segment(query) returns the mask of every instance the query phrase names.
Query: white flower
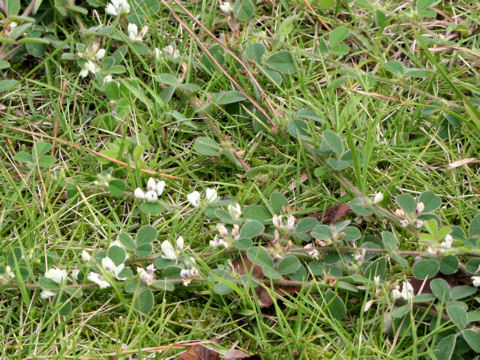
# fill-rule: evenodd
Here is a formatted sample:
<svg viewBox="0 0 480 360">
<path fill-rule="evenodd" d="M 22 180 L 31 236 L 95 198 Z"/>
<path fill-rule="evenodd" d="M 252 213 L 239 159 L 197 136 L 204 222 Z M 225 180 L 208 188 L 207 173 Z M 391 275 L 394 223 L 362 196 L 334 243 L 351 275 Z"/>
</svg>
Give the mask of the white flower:
<svg viewBox="0 0 480 360">
<path fill-rule="evenodd" d="M 207 188 L 206 191 L 206 200 L 209 204 L 210 203 L 214 202 L 217 197 L 217 193 L 216 189 L 211 188 Z"/>
<path fill-rule="evenodd" d="M 140 188 L 136 188 L 134 192 L 134 194 L 135 198 L 143 200 L 145 199 L 145 195 L 144 191 Z"/>
<path fill-rule="evenodd" d="M 106 257 L 102 259 L 102 266 L 105 270 L 106 271 L 115 276 L 116 279 L 121 281 L 126 280 L 126 277 L 120 277 L 119 275 L 122 271 L 124 269 L 124 265 L 123 263 L 117 266 L 115 264 L 111 258 L 107 257 Z"/>
<path fill-rule="evenodd" d="M 374 283 L 378 286 L 380 283 L 380 276 L 378 275 L 374 277 Z"/>
<path fill-rule="evenodd" d="M 94 74 L 95 73 L 99 70 L 98 69 L 95 63 L 90 60 L 89 60 L 83 65 L 82 69 L 79 74 L 80 77 L 86 77 L 89 73 L 90 72 Z"/>
<path fill-rule="evenodd" d="M 138 28 L 136 24 L 130 23 L 129 22 L 127 31 L 129 36 L 130 40 L 135 41 L 142 42 L 144 37 L 148 30 L 148 26 L 145 25 L 141 30 L 139 34 L 138 29 Z"/>
<path fill-rule="evenodd" d="M 150 202 L 158 200 L 158 196 L 159 196 L 164 192 L 165 186 L 166 186 L 164 181 L 157 181 L 153 178 L 149 178 L 148 182 L 147 183 L 147 191 L 145 192 L 140 188 L 136 188 L 134 192 L 134 196 L 138 199 L 150 201 Z"/>
<path fill-rule="evenodd" d="M 214 239 L 209 241 L 209 245 L 214 248 L 221 246 L 223 246 L 226 248 L 230 247 L 229 246 L 228 241 L 227 243 L 224 239 L 220 238 L 216 235 Z"/>
<path fill-rule="evenodd" d="M 148 285 L 152 285 L 154 279 L 152 274 L 151 274 L 144 269 L 140 267 L 137 267 L 137 273 L 139 274 L 139 278 L 143 281 Z"/>
<path fill-rule="evenodd" d="M 176 240 L 176 246 L 177 250 L 182 251 L 184 246 L 184 240 L 182 236 L 179 236 Z"/>
<path fill-rule="evenodd" d="M 82 253 L 82 261 L 86 263 L 91 261 L 91 257 L 89 253 L 85 250 L 83 250 Z"/>
<path fill-rule="evenodd" d="M 87 277 L 88 279 L 89 280 L 97 284 L 102 289 L 110 287 L 110 283 L 103 278 L 100 274 L 94 272 L 90 272 Z"/>
<path fill-rule="evenodd" d="M 104 56 L 106 52 L 106 50 L 104 49 L 100 49 L 95 53 L 94 58 L 96 61 L 101 60 Z"/>
<path fill-rule="evenodd" d="M 229 14 L 233 12 L 233 8 L 230 2 L 226 1 L 225 1 L 219 6 L 220 8 L 220 10 L 226 14 Z"/>
<path fill-rule="evenodd" d="M 240 206 L 237 202 L 235 205 L 229 204 L 227 208 L 229 213 L 230 214 L 232 218 L 237 219 L 241 217 L 242 213 L 242 211 Z"/>
<path fill-rule="evenodd" d="M 195 191 L 187 195 L 187 199 L 193 207 L 198 207 L 200 203 L 201 194 L 197 191 Z"/>
<path fill-rule="evenodd" d="M 217 224 L 217 226 L 216 227 L 218 231 L 220 236 L 225 237 L 227 237 L 229 234 L 227 228 L 222 224 Z"/>
<path fill-rule="evenodd" d="M 154 264 L 149 264 L 151 265 L 147 266 L 147 272 L 151 275 L 153 275 L 155 271 L 155 269 Z"/>
<path fill-rule="evenodd" d="M 104 82 L 105 84 L 109 82 L 113 81 L 113 79 L 111 75 L 106 75 L 104 78 Z"/>
<path fill-rule="evenodd" d="M 56 295 L 57 294 L 53 292 L 48 290 L 43 290 L 40 295 L 42 299 L 46 299 L 52 297 Z"/>
<path fill-rule="evenodd" d="M 282 220 L 281 216 L 280 216 L 276 214 L 272 216 L 272 222 L 275 227 L 280 228 L 282 225 Z"/>
<path fill-rule="evenodd" d="M 480 276 L 472 276 L 471 278 L 474 286 L 476 287 L 480 287 Z"/>
<path fill-rule="evenodd" d="M 118 16 L 122 14 L 128 14 L 130 11 L 130 6 L 127 0 L 111 0 L 111 3 L 106 6 L 105 10 L 107 14 L 114 16 Z"/>
<path fill-rule="evenodd" d="M 176 260 L 177 258 L 177 256 L 175 250 L 171 244 L 168 240 L 166 240 L 162 242 L 161 247 L 163 253 L 162 257 L 168 259 L 172 260 Z"/>
<path fill-rule="evenodd" d="M 421 220 L 416 220 L 415 223 L 416 228 L 418 228 L 418 229 L 422 227 L 424 224 L 425 223 Z"/>
<path fill-rule="evenodd" d="M 156 60 L 159 60 L 161 58 L 162 52 L 160 49 L 156 48 L 154 50 L 154 55 Z"/>
<path fill-rule="evenodd" d="M 287 218 L 286 230 L 291 231 L 294 229 L 295 221 L 295 217 L 291 215 L 290 214 Z"/>
<path fill-rule="evenodd" d="M 72 273 L 72 278 L 76 280 L 78 279 L 78 276 L 80 272 L 80 270 L 76 269 L 74 270 L 72 270 L 71 275 Z"/>
<path fill-rule="evenodd" d="M 417 205 L 415 213 L 418 214 L 422 213 L 425 207 L 424 203 L 423 202 L 419 202 Z"/>
<path fill-rule="evenodd" d="M 398 218 L 403 219 L 405 216 L 405 211 L 404 213 L 403 209 L 396 209 L 394 213 Z"/>
<path fill-rule="evenodd" d="M 381 202 L 383 200 L 384 196 L 382 192 L 378 192 L 374 195 L 373 204 L 377 204 Z"/>
<path fill-rule="evenodd" d="M 308 255 L 312 258 L 316 260 L 320 259 L 319 258 L 319 251 L 316 249 L 312 249 L 312 250 L 308 252 Z"/>
<path fill-rule="evenodd" d="M 5 272 L 4 274 L 7 279 L 10 278 L 10 279 L 14 279 L 15 277 L 15 273 L 14 273 L 9 265 L 8 264 L 5 268 Z"/>
<path fill-rule="evenodd" d="M 446 249 L 450 249 L 452 247 L 453 241 L 453 237 L 449 234 L 445 236 L 444 241 L 439 245 L 442 247 Z"/>
<path fill-rule="evenodd" d="M 404 281 L 403 283 L 402 290 L 395 289 L 392 291 L 392 295 L 395 300 L 401 298 L 407 301 L 412 298 L 413 298 L 414 294 L 414 291 L 412 286 L 408 281 Z"/>
<path fill-rule="evenodd" d="M 275 227 L 279 229 L 282 229 L 287 231 L 291 231 L 294 229 L 295 225 L 295 217 L 291 215 L 288 216 L 286 224 L 283 223 L 282 216 L 280 215 L 275 214 L 272 218 L 272 222 Z"/>
<path fill-rule="evenodd" d="M 67 277 L 67 271 L 56 268 L 51 268 L 53 269 L 48 269 L 45 273 L 45 277 L 48 278 L 52 280 L 58 284 L 62 283 Z"/>
</svg>

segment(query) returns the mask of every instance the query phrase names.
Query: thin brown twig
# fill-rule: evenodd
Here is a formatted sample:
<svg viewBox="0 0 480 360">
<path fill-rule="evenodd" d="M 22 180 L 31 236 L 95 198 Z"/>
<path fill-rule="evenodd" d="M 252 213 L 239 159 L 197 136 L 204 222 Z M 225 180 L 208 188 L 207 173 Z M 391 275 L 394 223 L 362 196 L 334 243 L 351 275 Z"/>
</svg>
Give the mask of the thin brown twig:
<svg viewBox="0 0 480 360">
<path fill-rule="evenodd" d="M 30 13 L 33 9 L 35 5 L 36 1 L 37 0 L 32 0 L 28 6 L 23 13 L 22 16 L 26 17 L 29 16 Z"/>
<path fill-rule="evenodd" d="M 18 128 L 11 126 L 0 124 L 0 126 L 5 127 L 8 129 L 30 135 L 48 139 L 56 141 L 63 144 L 68 145 L 106 159 L 115 163 L 147 174 L 152 175 L 168 178 L 176 180 L 184 180 L 184 178 L 174 176 L 169 174 L 161 173 L 146 169 L 139 169 L 134 165 L 129 164 L 117 159 L 101 153 L 83 146 L 79 144 L 75 143 L 48 135 L 44 134 L 40 134 L 35 132 Z"/>
<path fill-rule="evenodd" d="M 172 349 L 179 349 L 188 348 L 199 345 L 211 344 L 215 342 L 208 340 L 202 340 L 200 341 L 195 341 L 187 343 L 179 344 L 166 345 L 162 346 L 151 347 L 147 347 L 139 349 L 121 349 L 114 352 L 104 353 L 97 355 L 77 355 L 73 356 L 66 355 L 62 355 L 62 358 L 69 359 L 94 359 L 115 358 L 119 355 L 123 355 L 136 354 L 140 352 L 146 353 L 150 353 L 164 351 Z M 33 358 L 30 357 L 24 358 L 30 360 L 41 358 L 55 358 L 59 355 L 39 355 Z"/>
</svg>

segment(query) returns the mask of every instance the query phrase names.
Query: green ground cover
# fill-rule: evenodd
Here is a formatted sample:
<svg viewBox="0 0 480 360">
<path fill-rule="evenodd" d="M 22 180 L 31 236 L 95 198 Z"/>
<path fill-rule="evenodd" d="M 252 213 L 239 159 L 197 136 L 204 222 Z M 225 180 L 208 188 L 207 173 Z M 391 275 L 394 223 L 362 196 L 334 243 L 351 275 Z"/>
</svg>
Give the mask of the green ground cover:
<svg viewBox="0 0 480 360">
<path fill-rule="evenodd" d="M 232 358 L 232 347 L 262 359 L 472 359 L 480 353 L 479 311 L 480 235 L 479 197 L 480 99 L 479 5 L 476 1 L 270 0 L 239 0 L 235 2 L 162 0 L 98 1 L 34 1 L 0 0 L 0 189 L 0 356 L 4 358 L 66 359 L 112 358 L 205 359 L 210 357 L 180 355 L 200 341 L 226 359 Z"/>
</svg>

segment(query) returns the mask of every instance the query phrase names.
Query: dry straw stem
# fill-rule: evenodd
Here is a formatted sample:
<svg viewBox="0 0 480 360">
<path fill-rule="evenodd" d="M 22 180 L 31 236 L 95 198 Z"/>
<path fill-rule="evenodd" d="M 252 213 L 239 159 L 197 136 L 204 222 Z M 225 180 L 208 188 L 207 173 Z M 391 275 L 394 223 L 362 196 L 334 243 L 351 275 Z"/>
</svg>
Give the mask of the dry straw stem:
<svg viewBox="0 0 480 360">
<path fill-rule="evenodd" d="M 120 165 L 151 175 L 177 180 L 184 180 L 183 178 L 174 176 L 169 174 L 161 173 L 146 169 L 139 169 L 135 166 L 101 153 L 83 146 L 79 144 L 75 143 L 62 139 L 56 137 L 38 133 L 31 131 L 18 128 L 12 126 L 8 126 L 0 124 L 3 127 L 5 127 L 10 130 L 22 133 L 41 138 L 45 138 L 54 141 L 80 149 L 87 152 L 106 159 Z"/>
</svg>

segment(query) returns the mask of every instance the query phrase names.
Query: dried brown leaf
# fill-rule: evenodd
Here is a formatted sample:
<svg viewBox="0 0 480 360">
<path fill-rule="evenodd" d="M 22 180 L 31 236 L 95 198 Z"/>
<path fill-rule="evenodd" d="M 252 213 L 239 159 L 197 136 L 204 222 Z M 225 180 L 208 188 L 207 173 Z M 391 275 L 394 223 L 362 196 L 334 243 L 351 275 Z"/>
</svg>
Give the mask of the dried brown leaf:
<svg viewBox="0 0 480 360">
<path fill-rule="evenodd" d="M 310 217 L 314 217 L 321 223 L 326 225 L 330 225 L 334 224 L 349 213 L 350 207 L 346 204 L 340 204 L 331 207 L 323 211 L 315 213 L 309 215 Z"/>
<path fill-rule="evenodd" d="M 215 351 L 205 347 L 201 345 L 196 345 L 192 347 L 187 351 L 179 355 L 179 360 L 220 360 L 220 358 L 219 354 Z"/>
</svg>

